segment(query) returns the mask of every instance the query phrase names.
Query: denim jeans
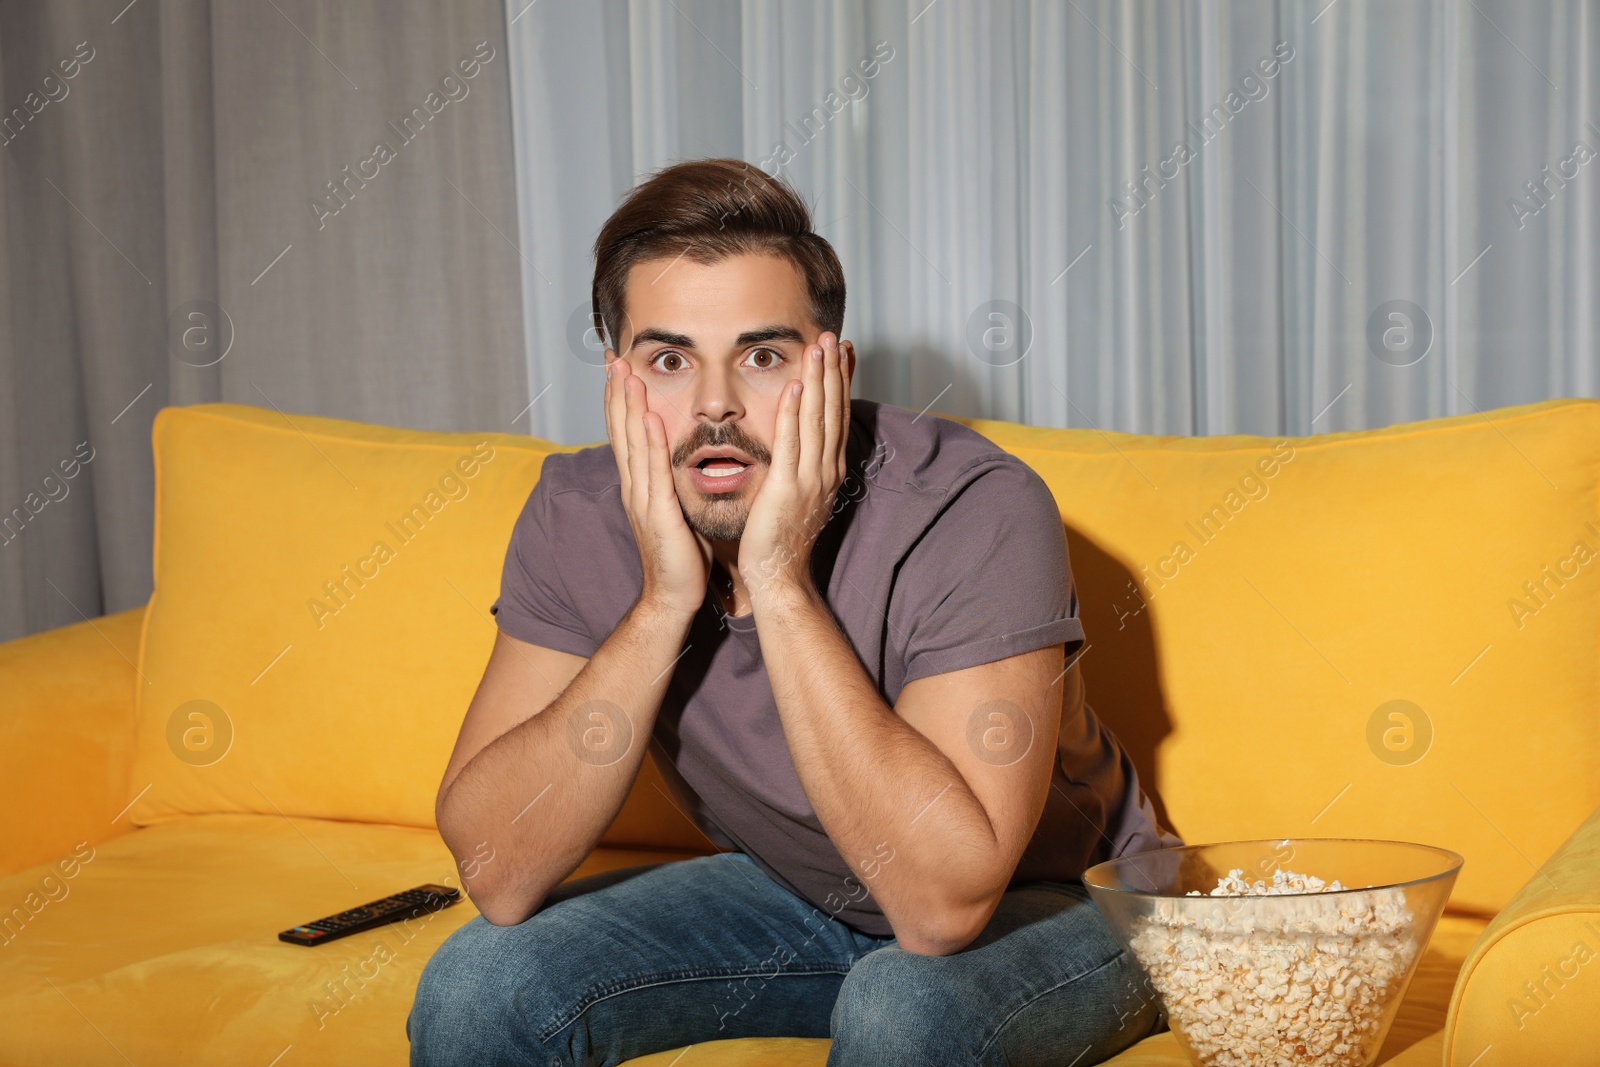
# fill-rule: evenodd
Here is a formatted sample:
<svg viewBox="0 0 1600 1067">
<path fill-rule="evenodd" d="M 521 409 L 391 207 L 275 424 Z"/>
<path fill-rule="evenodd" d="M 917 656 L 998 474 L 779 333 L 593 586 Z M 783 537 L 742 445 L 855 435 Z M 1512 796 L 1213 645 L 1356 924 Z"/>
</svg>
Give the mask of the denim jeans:
<svg viewBox="0 0 1600 1067">
<path fill-rule="evenodd" d="M 903 951 L 893 939 L 858 932 L 784 889 L 740 851 L 621 869 L 569 881 L 552 891 L 535 914 L 516 926 L 498 927 L 477 915 L 447 939 L 424 968 L 406 1027 L 413 1067 L 459 1064 L 473 1067 L 615 1065 L 634 1057 L 718 1039 L 759 1036 L 832 1037 L 828 1066 L 872 1067 L 1005 1064 L 1091 1067 L 1166 1026 L 1152 991 L 1109 930 L 1082 884 L 1027 882 L 1012 887 L 979 937 L 959 952 L 937 957 Z"/>
</svg>

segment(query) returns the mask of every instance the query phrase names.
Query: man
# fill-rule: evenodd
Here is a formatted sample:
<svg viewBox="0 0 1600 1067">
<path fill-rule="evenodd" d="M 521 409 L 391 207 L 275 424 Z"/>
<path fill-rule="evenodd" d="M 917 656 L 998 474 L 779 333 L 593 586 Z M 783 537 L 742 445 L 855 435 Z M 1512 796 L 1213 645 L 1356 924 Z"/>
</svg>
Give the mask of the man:
<svg viewBox="0 0 1600 1067">
<path fill-rule="evenodd" d="M 451 936 L 425 968 L 408 1025 L 413 1064 L 606 1064 L 695 1043 L 744 1036 L 832 1037 L 828 1064 L 1097 1064 L 1163 1025 L 1153 996 L 1089 899 L 1078 875 L 1101 858 L 1182 843 L 1159 825 L 1126 755 L 1085 704 L 1074 653 L 1085 643 L 1058 508 L 1041 477 L 988 440 L 954 421 L 849 397 L 857 355 L 838 335 L 844 311 L 843 271 L 792 189 L 737 159 L 671 166 L 634 190 L 597 237 L 594 303 L 609 337 L 604 398 L 609 444 L 548 457 L 512 535 L 495 612 L 500 632 L 439 788 L 437 822 L 481 914 Z M 649 747 L 683 811 L 726 853 L 566 880 L 592 850 L 621 807 Z"/>
</svg>

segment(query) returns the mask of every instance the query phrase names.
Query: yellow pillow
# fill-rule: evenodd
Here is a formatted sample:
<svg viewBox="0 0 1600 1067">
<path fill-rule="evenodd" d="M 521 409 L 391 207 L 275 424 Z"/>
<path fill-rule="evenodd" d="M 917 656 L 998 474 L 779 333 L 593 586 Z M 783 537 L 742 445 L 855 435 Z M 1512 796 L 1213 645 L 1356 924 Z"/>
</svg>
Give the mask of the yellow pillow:
<svg viewBox="0 0 1600 1067">
<path fill-rule="evenodd" d="M 1452 906 L 1492 915 L 1600 802 L 1600 523 L 1596 490 L 1600 400 L 1561 399 L 1371 430 L 1282 439 L 1241 435 L 1187 438 L 1035 428 L 988 420 L 961 420 L 1034 466 L 1058 496 L 1088 642 L 1082 658 L 1088 702 L 1126 744 L 1174 829 L 1189 842 L 1326 835 L 1413 840 L 1455 849 L 1466 858 Z"/>
<path fill-rule="evenodd" d="M 494 640 L 493 603 L 510 532 L 548 452 L 569 450 L 522 434 L 418 432 L 220 402 L 160 410 L 153 431 L 156 478 L 155 583 L 141 642 L 132 820 L 143 825 L 195 812 L 250 812 L 432 826 L 434 792 Z"/>
</svg>

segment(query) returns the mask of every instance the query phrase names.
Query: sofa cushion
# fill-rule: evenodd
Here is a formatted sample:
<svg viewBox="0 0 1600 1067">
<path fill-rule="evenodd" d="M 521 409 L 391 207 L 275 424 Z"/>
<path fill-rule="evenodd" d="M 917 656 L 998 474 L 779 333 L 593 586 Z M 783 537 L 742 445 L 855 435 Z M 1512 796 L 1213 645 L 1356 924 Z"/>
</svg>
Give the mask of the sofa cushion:
<svg viewBox="0 0 1600 1067">
<path fill-rule="evenodd" d="M 147 614 L 139 662 L 138 729 L 132 789 L 141 792 L 129 815 L 139 825 L 190 812 L 258 812 L 431 826 L 435 790 L 493 641 L 492 603 L 509 532 L 548 451 L 543 442 L 511 435 L 425 433 L 227 404 L 163 408 L 155 418 L 155 588 Z"/>
<path fill-rule="evenodd" d="M 0 901 L 29 911 L 25 919 L 7 911 L 0 923 L 0 1065 L 267 1064 L 292 1044 L 281 1065 L 405 1063 L 408 1046 L 404 1026 L 423 966 L 445 937 L 478 913 L 469 900 L 406 926 L 386 926 L 311 948 L 279 942 L 276 932 L 423 883 L 461 884 L 451 856 L 433 830 L 230 813 L 184 817 L 134 831 L 71 856 L 70 877 L 54 864 L 0 879 Z M 571 877 L 638 864 L 682 859 L 686 852 L 601 849 L 595 851 Z"/>
<path fill-rule="evenodd" d="M 279 1065 L 405 1063 L 408 1046 L 404 1026 L 423 966 L 445 937 L 477 914 L 470 899 L 411 925 L 379 928 L 310 949 L 277 941 L 277 931 L 426 881 L 458 885 L 451 856 L 431 830 L 233 813 L 185 817 L 143 828 L 86 850 L 36 912 L 6 929 L 0 977 L 0 1065 L 123 1066 L 128 1063 L 211 1065 L 267 1064 L 292 1046 Z M 1483 922 L 1449 917 L 1438 928 L 1397 1023 L 1391 1050 L 1439 1029 L 1456 969 Z M 677 1064 L 824 1064 L 827 1041 L 764 1040 L 698 1045 Z M 601 848 L 572 877 L 628 866 L 686 858 L 687 853 Z M 0 879 L 0 902 L 43 897 L 42 880 L 54 865 Z M 1163 1058 L 1127 1061 L 1177 1067 L 1182 1059 Z M 1163 1050 L 1159 1035 L 1138 1046 Z M 667 1058 L 640 1057 L 634 1063 L 671 1063 Z"/>
<path fill-rule="evenodd" d="M 1600 400 L 1561 399 L 1372 430 L 1283 439 L 1238 435 L 1197 438 L 1106 434 L 1091 429 L 1054 430 L 983 420 L 961 420 L 1029 462 L 1053 488 L 1066 523 L 1088 645 L 1081 654 L 1088 702 L 1128 748 L 1172 827 L 1189 842 L 1303 836 L 1402 838 L 1452 848 L 1467 858 L 1451 906 L 1488 915 L 1498 911 L 1600 801 L 1600 529 L 1596 487 L 1600 449 Z"/>
<path fill-rule="evenodd" d="M 519 434 L 458 434 L 394 428 L 225 403 L 162 408 L 152 430 L 156 470 L 155 589 L 146 613 L 138 663 L 137 732 L 131 782 L 116 809 L 135 799 L 127 818 L 142 826 L 184 814 L 219 812 L 283 814 L 432 827 L 435 791 L 496 635 L 491 614 L 511 531 L 549 453 L 564 447 Z M 666 803 L 661 778 L 648 758 L 623 809 L 602 840 L 605 844 L 716 850 L 687 817 Z"/>
</svg>

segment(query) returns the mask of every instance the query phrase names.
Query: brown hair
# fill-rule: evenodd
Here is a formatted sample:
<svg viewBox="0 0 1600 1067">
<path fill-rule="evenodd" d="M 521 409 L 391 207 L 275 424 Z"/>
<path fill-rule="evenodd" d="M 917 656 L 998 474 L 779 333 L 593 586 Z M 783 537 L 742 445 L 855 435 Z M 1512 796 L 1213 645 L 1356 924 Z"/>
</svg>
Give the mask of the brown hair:
<svg viewBox="0 0 1600 1067">
<path fill-rule="evenodd" d="M 623 321 L 626 283 L 631 266 L 648 259 L 680 257 L 709 265 L 735 254 L 760 253 L 782 256 L 795 266 L 809 291 L 812 317 L 821 330 L 840 333 L 845 308 L 846 288 L 842 267 L 830 243 L 810 230 L 810 212 L 791 185 L 738 158 L 713 158 L 685 162 L 663 168 L 635 187 L 601 228 L 594 245 L 595 267 L 591 297 L 595 325 L 612 349 L 622 342 L 619 332 L 606 329 Z"/>
</svg>

